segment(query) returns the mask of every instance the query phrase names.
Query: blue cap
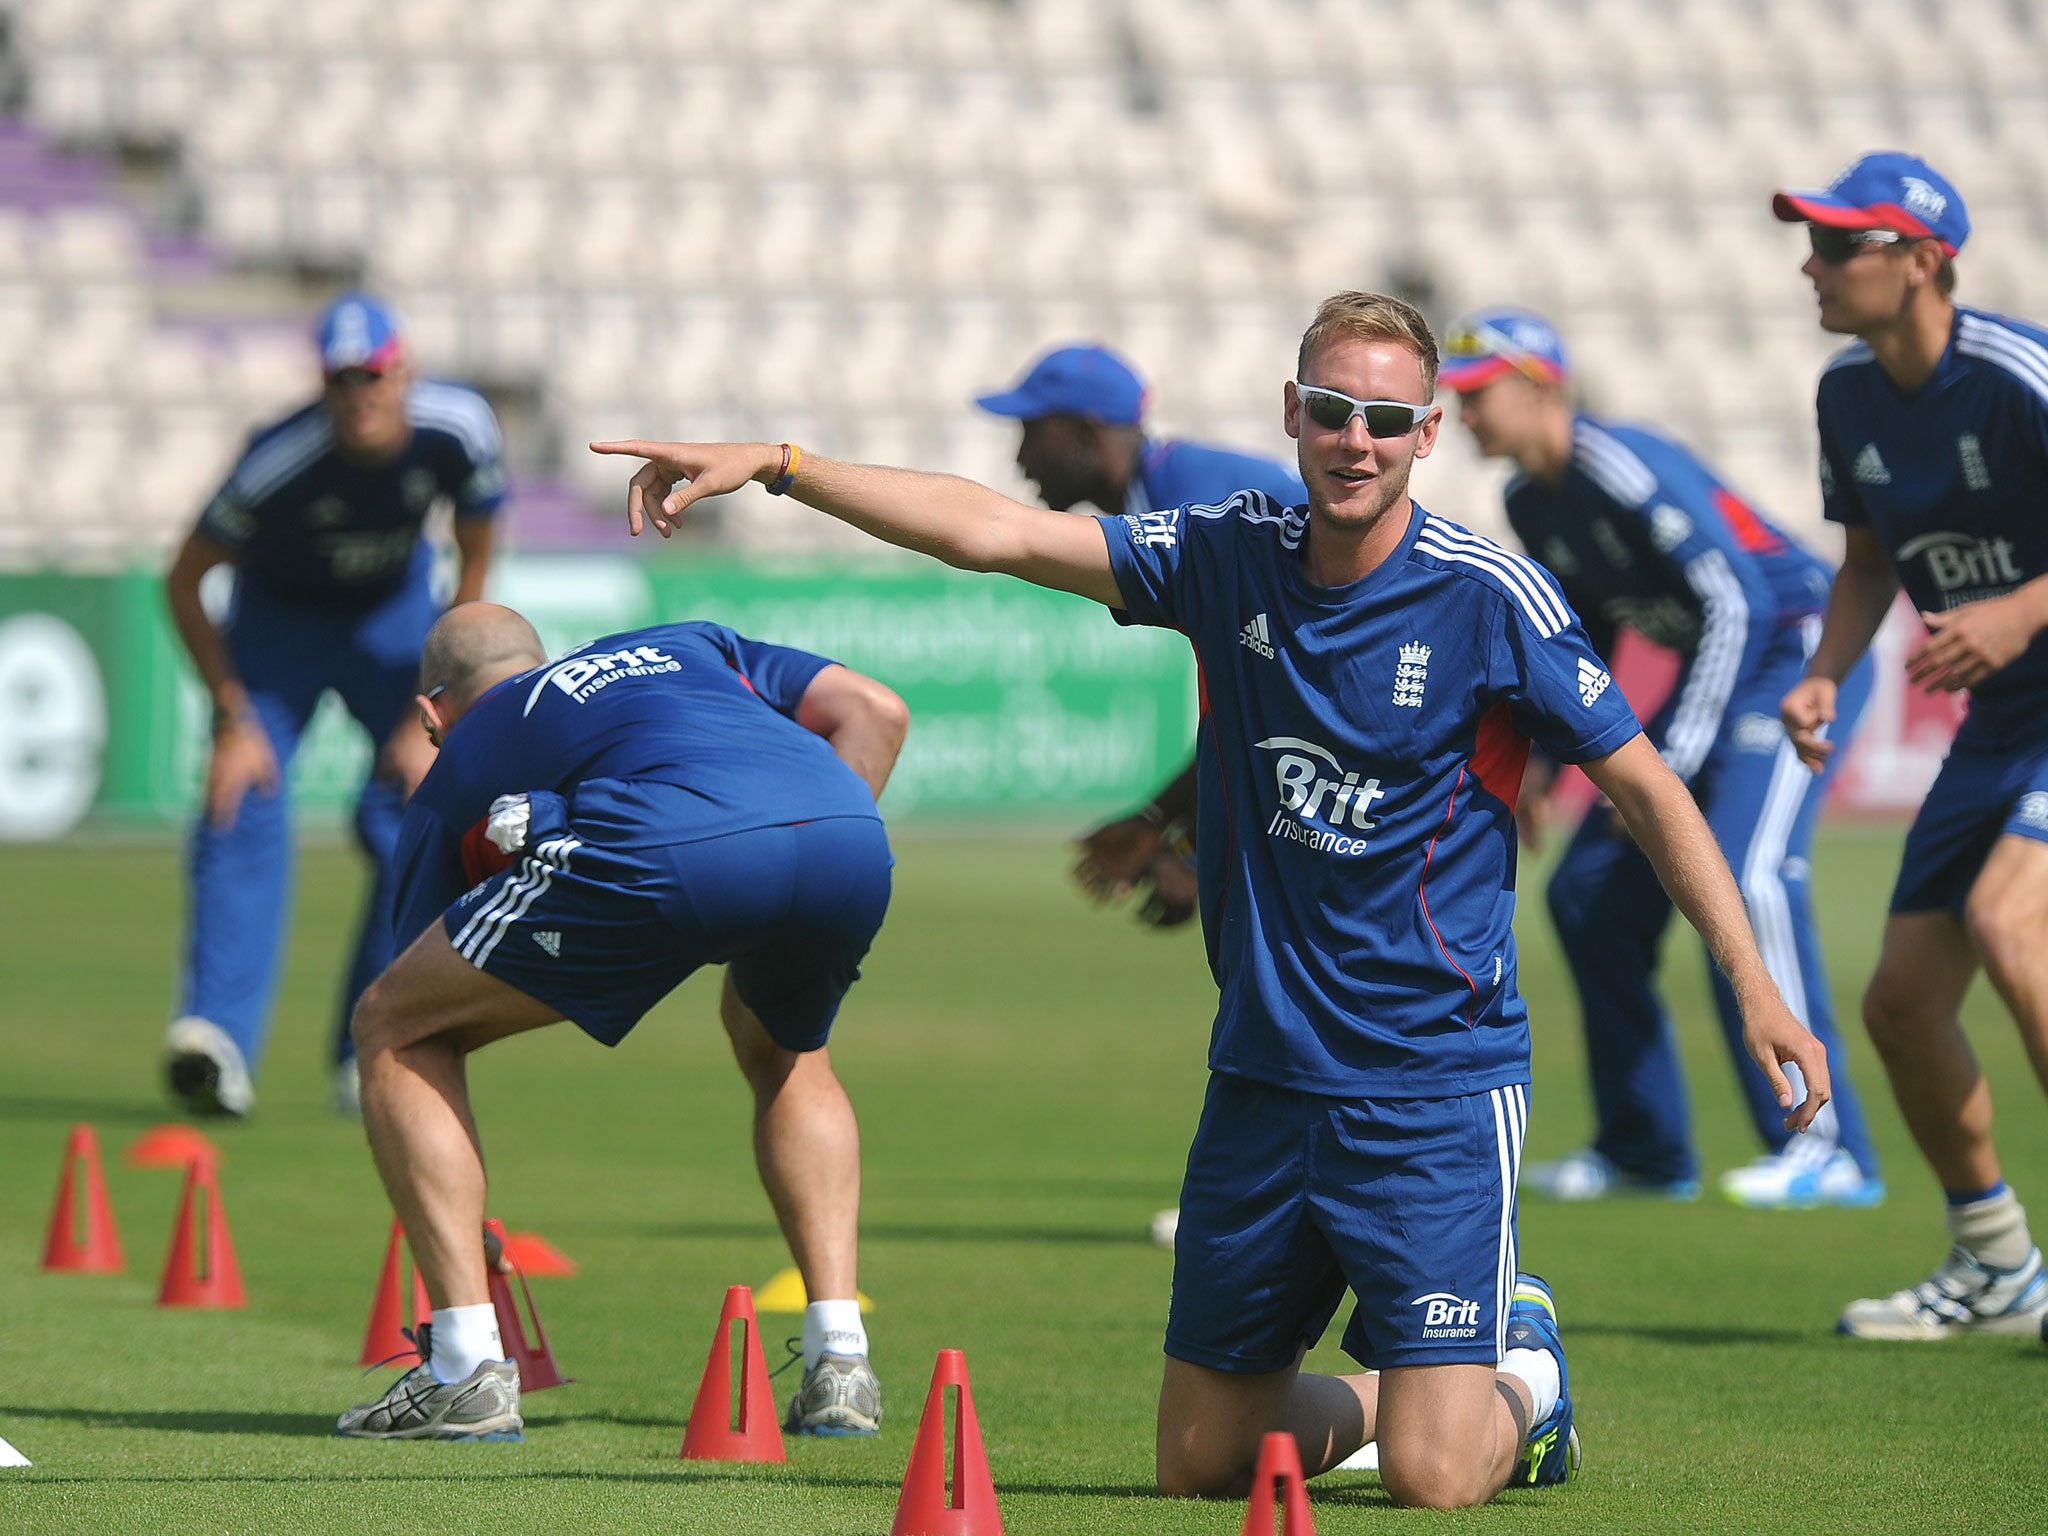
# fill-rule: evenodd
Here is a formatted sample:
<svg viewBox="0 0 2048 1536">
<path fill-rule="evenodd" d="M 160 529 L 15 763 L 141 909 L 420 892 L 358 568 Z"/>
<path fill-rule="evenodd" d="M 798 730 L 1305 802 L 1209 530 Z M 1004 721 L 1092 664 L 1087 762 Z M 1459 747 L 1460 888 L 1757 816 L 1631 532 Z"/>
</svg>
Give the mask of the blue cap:
<svg viewBox="0 0 2048 1536">
<path fill-rule="evenodd" d="M 398 318 L 390 308 L 367 294 L 353 291 L 335 300 L 322 314 L 316 333 L 324 373 L 331 375 L 349 369 L 360 369 L 381 375 L 399 364 L 403 352 Z"/>
<path fill-rule="evenodd" d="M 1051 415 L 1075 415 L 1113 425 L 1136 426 L 1142 419 L 1148 393 L 1131 365 L 1105 347 L 1091 343 L 1060 347 L 1041 356 L 1011 390 L 976 396 L 976 405 L 991 413 L 1028 421 Z"/>
<path fill-rule="evenodd" d="M 1957 254 L 1971 230 L 1964 203 L 1952 184 L 1919 157 L 1899 152 L 1882 151 L 1866 154 L 1848 167 L 1823 191 L 1779 191 L 1773 197 L 1773 211 L 1781 221 L 1811 223 L 1846 229 L 1887 229 L 1915 239 L 1932 238 L 1951 256 Z"/>
<path fill-rule="evenodd" d="M 1540 383 L 1560 383 L 1569 373 L 1568 359 L 1558 333 L 1548 321 L 1531 311 L 1500 305 L 1477 312 L 1454 327 L 1446 336 L 1439 373 L 1440 384 L 1458 392 L 1474 390 L 1509 372 L 1518 372 Z"/>
</svg>

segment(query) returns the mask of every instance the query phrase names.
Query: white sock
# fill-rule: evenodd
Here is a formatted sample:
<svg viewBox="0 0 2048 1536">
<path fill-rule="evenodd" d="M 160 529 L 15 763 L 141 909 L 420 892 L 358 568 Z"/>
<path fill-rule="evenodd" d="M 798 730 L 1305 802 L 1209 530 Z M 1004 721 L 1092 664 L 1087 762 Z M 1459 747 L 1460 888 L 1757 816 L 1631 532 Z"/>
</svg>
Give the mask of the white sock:
<svg viewBox="0 0 2048 1536">
<path fill-rule="evenodd" d="M 802 1332 L 803 1369 L 808 1372 L 816 1365 L 821 1354 L 828 1351 L 836 1354 L 865 1357 L 869 1346 L 857 1299 L 835 1299 L 811 1301 L 805 1311 Z"/>
<path fill-rule="evenodd" d="M 1948 1207 L 1946 1217 L 1951 1238 L 1988 1268 L 2013 1271 L 2025 1263 L 2034 1245 L 2027 1224 L 2026 1213 L 2009 1187 L 1988 1198 Z"/>
<path fill-rule="evenodd" d="M 481 1363 L 505 1359 L 494 1305 L 485 1303 L 434 1310 L 431 1315 L 431 1356 L 429 1364 L 436 1381 L 445 1384 L 460 1382 L 473 1373 Z"/>
<path fill-rule="evenodd" d="M 1500 1374 L 1517 1378 L 1529 1388 L 1533 1400 L 1529 1426 L 1532 1430 L 1555 1410 L 1561 1390 L 1560 1373 L 1556 1358 L 1548 1350 L 1523 1348 L 1508 1350 L 1497 1368 Z"/>
</svg>

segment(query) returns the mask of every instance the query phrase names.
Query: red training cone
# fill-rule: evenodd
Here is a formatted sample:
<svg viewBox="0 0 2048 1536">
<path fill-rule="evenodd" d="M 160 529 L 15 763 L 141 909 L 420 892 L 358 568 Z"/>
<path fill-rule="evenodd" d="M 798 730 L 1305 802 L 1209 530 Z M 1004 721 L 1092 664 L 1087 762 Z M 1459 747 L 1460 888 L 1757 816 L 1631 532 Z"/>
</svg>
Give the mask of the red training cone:
<svg viewBox="0 0 2048 1536">
<path fill-rule="evenodd" d="M 522 1275 L 536 1277 L 572 1276 L 579 1272 L 576 1263 L 537 1232 L 510 1232 L 505 1239 L 505 1250 Z"/>
<path fill-rule="evenodd" d="M 125 1156 L 127 1165 L 138 1168 L 185 1168 L 198 1156 L 210 1157 L 218 1167 L 223 1160 L 219 1152 L 204 1135 L 184 1124 L 164 1124 L 147 1129 L 128 1146 Z"/>
<path fill-rule="evenodd" d="M 240 1308 L 246 1302 L 230 1232 L 220 1198 L 216 1167 L 210 1158 L 199 1158 L 190 1164 L 160 1285 L 158 1305 L 209 1308 Z M 204 1192 L 204 1210 L 197 1209 L 196 1195 Z"/>
<path fill-rule="evenodd" d="M 405 1292 L 402 1282 L 401 1244 L 403 1235 L 399 1221 L 394 1217 L 383 1265 L 357 1364 L 370 1367 L 414 1352 L 414 1343 L 405 1336 L 406 1313 Z M 430 1305 L 416 1264 L 412 1266 L 412 1299 L 411 1320 L 415 1328 L 430 1317 Z"/>
<path fill-rule="evenodd" d="M 941 1349 L 938 1356 L 927 1400 L 913 1443 L 890 1536 L 1002 1536 L 1003 1529 L 961 1350 Z M 946 1478 L 944 1387 L 956 1387 L 950 1497 Z"/>
<path fill-rule="evenodd" d="M 1254 1475 L 1250 1498 L 1241 1536 L 1274 1536 L 1276 1482 L 1284 1485 L 1279 1493 L 1280 1536 L 1314 1536 L 1314 1528 L 1296 1438 L 1289 1432 L 1272 1432 L 1264 1435 Z"/>
<path fill-rule="evenodd" d="M 532 1392 L 566 1384 L 569 1379 L 559 1374 L 524 1276 L 514 1259 L 514 1268 L 532 1325 L 532 1338 L 530 1343 L 506 1278 L 494 1268 L 487 1272 L 489 1292 L 496 1313 L 506 1357 L 518 1365 L 522 1392 Z M 502 1223 L 487 1218 L 486 1227 L 495 1233 L 501 1246 L 507 1242 Z"/>
<path fill-rule="evenodd" d="M 781 1463 L 786 1459 L 750 1290 L 745 1286 L 729 1287 L 682 1443 L 678 1459 Z M 731 1326 L 735 1321 L 744 1323 L 743 1362 L 737 1413 L 733 1405 Z"/>
<path fill-rule="evenodd" d="M 96 1135 L 90 1124 L 75 1124 L 70 1131 L 54 1208 L 51 1216 L 41 1268 L 53 1272 L 112 1273 L 123 1269 L 123 1258 L 105 1186 Z M 83 1236 L 81 1240 L 74 1191 L 81 1165 L 84 1188 Z"/>
</svg>

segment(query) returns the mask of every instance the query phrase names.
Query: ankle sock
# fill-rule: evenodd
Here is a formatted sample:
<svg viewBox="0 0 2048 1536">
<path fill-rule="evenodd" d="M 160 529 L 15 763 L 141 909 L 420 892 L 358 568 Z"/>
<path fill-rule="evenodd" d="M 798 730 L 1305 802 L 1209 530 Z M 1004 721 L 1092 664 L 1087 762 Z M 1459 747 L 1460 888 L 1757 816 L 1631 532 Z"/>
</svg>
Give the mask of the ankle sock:
<svg viewBox="0 0 2048 1536">
<path fill-rule="evenodd" d="M 1989 1269 L 2013 1270 L 2025 1263 L 2033 1245 L 2024 1210 L 2011 1190 L 2000 1183 L 1990 1195 L 1949 1205 L 1945 1216 L 1953 1240 Z"/>
<path fill-rule="evenodd" d="M 431 1350 L 430 1367 L 437 1382 L 448 1384 L 465 1380 L 481 1363 L 505 1359 L 494 1305 L 487 1303 L 433 1310 L 431 1317 Z"/>
<path fill-rule="evenodd" d="M 1532 1431 L 1555 1411 L 1562 1385 L 1557 1359 L 1548 1350 L 1520 1348 L 1508 1350 L 1497 1368 L 1499 1373 L 1518 1379 L 1529 1388 L 1533 1400 L 1529 1427 Z"/>
<path fill-rule="evenodd" d="M 866 1356 L 869 1346 L 858 1302 L 855 1298 L 812 1301 L 805 1310 L 802 1332 L 803 1369 L 807 1372 L 815 1366 L 820 1356 L 826 1352 L 850 1356 Z"/>
</svg>

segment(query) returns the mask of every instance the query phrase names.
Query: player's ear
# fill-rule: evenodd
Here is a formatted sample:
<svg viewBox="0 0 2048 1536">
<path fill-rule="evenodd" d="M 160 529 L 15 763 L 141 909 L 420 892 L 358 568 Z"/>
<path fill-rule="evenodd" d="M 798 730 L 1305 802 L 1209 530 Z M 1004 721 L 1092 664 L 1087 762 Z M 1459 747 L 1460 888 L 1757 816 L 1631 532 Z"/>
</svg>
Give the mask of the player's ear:
<svg viewBox="0 0 2048 1536">
<path fill-rule="evenodd" d="M 1440 408 L 1425 420 L 1417 430 L 1414 457 L 1418 459 L 1427 457 L 1432 451 L 1445 418 L 1443 410 Z"/>
<path fill-rule="evenodd" d="M 425 695 L 415 695 L 415 703 L 423 729 L 431 742 L 438 748 L 442 745 L 442 735 L 446 728 L 435 700 Z"/>
<path fill-rule="evenodd" d="M 1283 424 L 1286 435 L 1291 439 L 1299 440 L 1301 407 L 1299 394 L 1294 381 L 1287 381 L 1283 387 Z"/>
</svg>

